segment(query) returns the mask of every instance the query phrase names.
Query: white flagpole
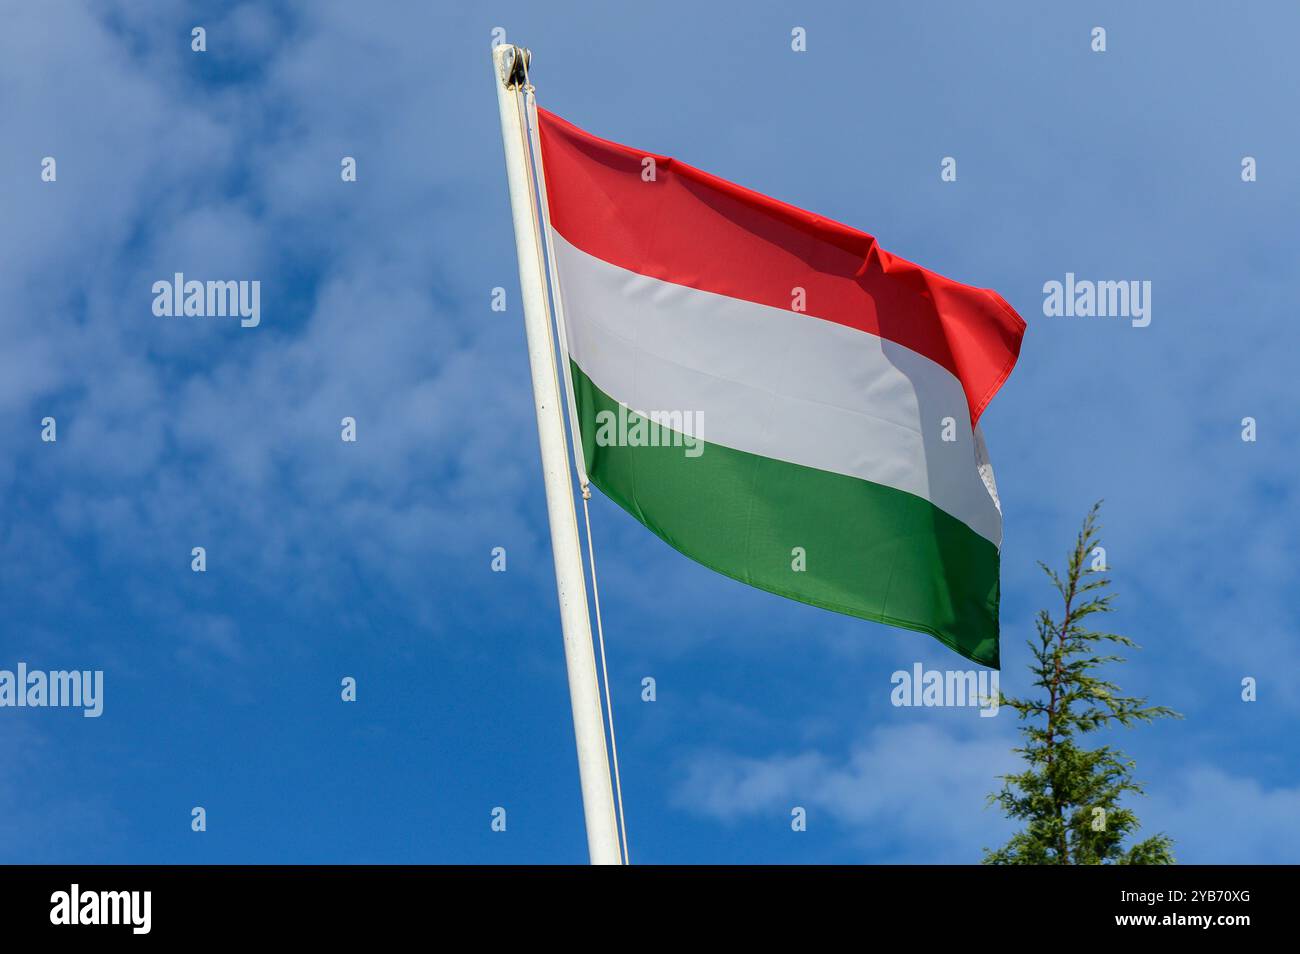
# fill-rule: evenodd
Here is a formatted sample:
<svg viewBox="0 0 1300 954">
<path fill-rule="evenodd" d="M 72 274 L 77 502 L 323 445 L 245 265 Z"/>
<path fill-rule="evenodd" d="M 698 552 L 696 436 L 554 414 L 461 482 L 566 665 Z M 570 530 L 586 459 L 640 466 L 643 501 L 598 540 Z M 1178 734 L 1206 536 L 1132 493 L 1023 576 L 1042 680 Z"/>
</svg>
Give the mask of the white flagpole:
<svg viewBox="0 0 1300 954">
<path fill-rule="evenodd" d="M 528 139 L 520 97 L 527 52 L 504 43 L 493 50 L 493 63 L 504 145 L 518 262 L 524 315 L 558 594 L 590 860 L 592 864 L 621 864 L 621 856 L 597 678 L 576 514 L 545 284 L 545 268 L 540 245 L 540 227 L 528 164 Z"/>
</svg>

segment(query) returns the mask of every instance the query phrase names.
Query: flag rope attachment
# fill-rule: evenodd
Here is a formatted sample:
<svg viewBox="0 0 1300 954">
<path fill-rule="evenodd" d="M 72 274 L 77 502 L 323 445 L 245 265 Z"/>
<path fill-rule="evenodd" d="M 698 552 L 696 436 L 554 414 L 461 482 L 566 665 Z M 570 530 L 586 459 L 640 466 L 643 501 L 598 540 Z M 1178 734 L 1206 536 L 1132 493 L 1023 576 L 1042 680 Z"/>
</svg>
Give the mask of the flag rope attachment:
<svg viewBox="0 0 1300 954">
<path fill-rule="evenodd" d="M 563 374 L 574 458 L 581 489 L 599 650 L 614 779 L 620 839 L 624 864 L 630 864 L 610 683 L 608 675 L 605 644 L 589 509 L 590 490 L 576 414 L 571 372 L 566 363 Z M 554 289 L 552 308 L 558 333 L 562 359 L 567 362 L 569 353 L 558 274 L 555 263 L 554 243 L 549 229 L 549 206 L 543 177 L 536 174 L 536 164 L 540 163 L 540 144 L 538 139 L 535 90 L 528 77 L 528 58 L 525 53 L 516 62 L 522 61 L 522 82 L 518 86 L 523 90 L 525 109 L 520 115 L 521 136 L 528 145 L 530 154 L 527 169 L 535 222 L 539 223 L 545 245 L 549 268 L 538 262 L 539 274 L 543 273 L 541 285 L 545 290 L 547 273 Z M 548 335 L 553 333 L 548 321 Z M 555 342 L 551 339 L 552 355 Z"/>
</svg>

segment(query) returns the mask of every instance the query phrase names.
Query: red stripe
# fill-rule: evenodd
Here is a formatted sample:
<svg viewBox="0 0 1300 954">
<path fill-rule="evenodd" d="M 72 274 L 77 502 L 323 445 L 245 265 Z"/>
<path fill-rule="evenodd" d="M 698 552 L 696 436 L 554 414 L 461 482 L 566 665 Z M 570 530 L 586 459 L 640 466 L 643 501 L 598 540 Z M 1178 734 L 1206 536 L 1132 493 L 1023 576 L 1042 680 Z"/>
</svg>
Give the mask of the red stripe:
<svg viewBox="0 0 1300 954">
<path fill-rule="evenodd" d="M 872 236 L 741 187 L 669 157 L 641 151 L 595 137 L 548 111 L 539 110 L 541 143 L 552 225 L 571 245 L 610 263 L 664 281 L 790 310 L 793 288 L 805 288 L 807 314 L 887 338 L 944 366 L 962 382 L 974 424 L 1015 365 L 1026 323 L 996 292 L 960 284 L 882 250 Z M 642 179 L 643 158 L 655 159 L 655 182 Z"/>
</svg>

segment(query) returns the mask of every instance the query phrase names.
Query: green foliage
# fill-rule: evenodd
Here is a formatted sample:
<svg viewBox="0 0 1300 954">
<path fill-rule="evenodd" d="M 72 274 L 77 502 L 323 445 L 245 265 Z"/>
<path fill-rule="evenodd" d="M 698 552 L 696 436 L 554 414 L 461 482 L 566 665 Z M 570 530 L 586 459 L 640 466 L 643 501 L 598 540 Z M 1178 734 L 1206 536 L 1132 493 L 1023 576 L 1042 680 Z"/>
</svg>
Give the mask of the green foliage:
<svg viewBox="0 0 1300 954">
<path fill-rule="evenodd" d="M 1138 648 L 1128 637 L 1087 628 L 1097 615 L 1111 611 L 1105 566 L 1094 569 L 1087 561 L 1098 543 L 1100 502 L 1092 507 L 1075 542 L 1064 577 L 1040 563 L 1064 602 L 1059 622 L 1044 610 L 1037 617 L 1037 639 L 1031 639 L 1033 685 L 1046 693 L 1046 698 L 1001 698 L 1001 704 L 1017 711 L 1024 744 L 1015 750 L 1027 763 L 1024 772 L 1002 776 L 1003 789 L 988 798 L 1008 815 L 1026 826 L 998 850 L 985 850 L 985 864 L 1174 864 L 1172 839 L 1160 833 L 1125 848 L 1123 843 L 1141 827 L 1133 811 L 1120 805 L 1125 796 L 1143 792 L 1130 775 L 1135 763 L 1107 744 L 1090 750 L 1081 746 L 1088 734 L 1115 725 L 1129 727 L 1163 717 L 1182 717 L 1165 706 L 1149 706 L 1144 698 L 1124 696 L 1117 685 L 1095 674 L 1103 665 L 1125 661 L 1109 651 L 1115 645 Z"/>
</svg>

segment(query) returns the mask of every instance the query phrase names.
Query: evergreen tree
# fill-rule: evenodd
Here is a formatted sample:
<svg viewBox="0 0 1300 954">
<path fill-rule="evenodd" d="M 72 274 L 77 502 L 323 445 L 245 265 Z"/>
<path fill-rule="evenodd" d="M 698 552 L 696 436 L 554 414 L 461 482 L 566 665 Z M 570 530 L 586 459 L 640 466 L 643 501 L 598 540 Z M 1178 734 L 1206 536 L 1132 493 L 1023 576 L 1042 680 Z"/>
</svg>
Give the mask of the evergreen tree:
<svg viewBox="0 0 1300 954">
<path fill-rule="evenodd" d="M 1131 775 L 1134 763 L 1109 745 L 1084 749 L 1087 734 L 1117 724 L 1126 727 L 1163 717 L 1182 717 L 1165 706 L 1149 706 L 1146 699 L 1121 695 L 1118 686 L 1094 673 L 1102 666 L 1123 661 L 1123 657 L 1105 653 L 1110 644 L 1139 648 L 1125 636 L 1085 628 L 1093 616 L 1111 611 L 1104 557 L 1089 558 L 1098 544 L 1098 503 L 1091 509 L 1078 536 L 1063 579 L 1047 565 L 1040 563 L 1064 602 L 1059 622 L 1044 609 L 1037 617 L 1037 640 L 1031 640 L 1033 683 L 1047 698 L 1002 698 L 1000 703 L 1017 711 L 1025 745 L 1014 750 L 1028 763 L 1024 772 L 1002 776 L 1003 790 L 989 796 L 1010 818 L 1024 822 L 1026 827 L 998 850 L 985 850 L 985 864 L 1174 864 L 1172 840 L 1161 833 L 1124 848 L 1125 839 L 1140 828 L 1135 812 L 1120 805 L 1122 797 L 1143 792 Z"/>
</svg>

